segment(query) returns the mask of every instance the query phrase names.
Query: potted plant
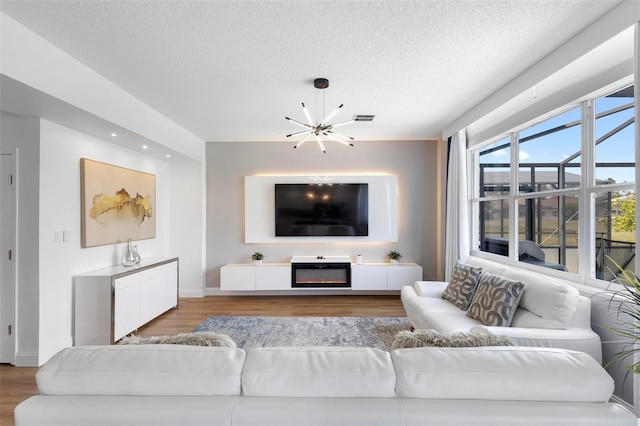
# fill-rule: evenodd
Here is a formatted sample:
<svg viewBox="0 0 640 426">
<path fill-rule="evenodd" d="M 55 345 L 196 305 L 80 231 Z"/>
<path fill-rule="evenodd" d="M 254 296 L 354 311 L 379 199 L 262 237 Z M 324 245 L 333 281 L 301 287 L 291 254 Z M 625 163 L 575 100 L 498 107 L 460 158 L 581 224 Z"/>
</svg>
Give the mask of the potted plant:
<svg viewBox="0 0 640 426">
<path fill-rule="evenodd" d="M 640 276 L 635 272 L 626 270 L 613 261 L 620 272 L 613 275 L 617 276 L 610 282 L 623 286 L 618 290 L 609 290 L 605 292 L 607 295 L 609 308 L 614 310 L 616 315 L 616 326 L 605 326 L 603 327 L 618 334 L 624 338 L 629 339 L 629 344 L 627 348 L 614 355 L 603 365 L 607 367 L 611 365 L 615 362 L 620 362 L 630 357 L 632 363 L 625 368 L 630 372 L 636 374 L 640 373 L 640 361 L 637 360 L 636 355 L 640 353 Z"/>
<path fill-rule="evenodd" d="M 251 257 L 255 265 L 261 265 L 264 258 L 264 255 L 260 252 L 256 251 Z"/>
<path fill-rule="evenodd" d="M 402 256 L 399 252 L 394 250 L 390 250 L 387 255 L 393 265 L 397 265 Z"/>
</svg>

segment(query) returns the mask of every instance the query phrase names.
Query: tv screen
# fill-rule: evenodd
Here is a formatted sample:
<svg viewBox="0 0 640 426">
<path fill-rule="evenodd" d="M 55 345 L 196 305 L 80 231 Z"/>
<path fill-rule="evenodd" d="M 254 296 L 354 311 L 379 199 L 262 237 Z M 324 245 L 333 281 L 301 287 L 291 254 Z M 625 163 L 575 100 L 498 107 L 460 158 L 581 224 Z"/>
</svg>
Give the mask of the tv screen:
<svg viewBox="0 0 640 426">
<path fill-rule="evenodd" d="M 275 184 L 275 235 L 280 237 L 309 236 L 368 236 L 368 184 L 364 183 L 344 184 Z"/>
</svg>

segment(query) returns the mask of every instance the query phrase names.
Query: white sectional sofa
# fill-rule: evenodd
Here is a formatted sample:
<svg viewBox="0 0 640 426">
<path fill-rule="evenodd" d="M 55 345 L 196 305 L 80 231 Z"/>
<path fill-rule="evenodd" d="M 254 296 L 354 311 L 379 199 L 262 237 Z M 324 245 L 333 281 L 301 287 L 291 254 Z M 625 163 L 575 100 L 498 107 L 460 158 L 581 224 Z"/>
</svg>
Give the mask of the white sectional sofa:
<svg viewBox="0 0 640 426">
<path fill-rule="evenodd" d="M 447 282 L 420 281 L 411 286 L 406 286 L 401 289 L 401 299 L 411 325 L 416 329 L 433 329 L 445 334 L 457 332 L 467 332 L 476 327 L 484 327 L 495 335 L 507 335 L 518 346 L 563 348 L 589 353 L 597 362 L 602 363 L 602 349 L 600 337 L 591 329 L 591 306 L 590 299 L 580 295 L 576 288 L 560 280 L 532 272 L 508 267 L 482 258 L 472 257 L 464 264 L 483 269 L 481 273 L 488 273 L 523 283 L 524 289 L 509 327 L 486 326 L 479 320 L 467 316 L 467 312 L 442 297 L 444 289 L 448 286 Z"/>
<path fill-rule="evenodd" d="M 253 349 L 246 352 L 242 349 L 169 345 L 79 347 L 64 349 L 44 365 L 36 376 L 40 394 L 29 398 L 15 407 L 16 426 L 131 425 L 163 426 L 167 425 L 312 426 L 365 425 L 369 426 L 496 425 L 636 426 L 636 416 L 620 405 L 609 402 L 614 387 L 613 380 L 590 355 L 574 351 L 506 346 L 475 348 L 432 348 L 400 349 L 390 352 L 369 348 L 323 347 L 290 347 Z"/>
</svg>

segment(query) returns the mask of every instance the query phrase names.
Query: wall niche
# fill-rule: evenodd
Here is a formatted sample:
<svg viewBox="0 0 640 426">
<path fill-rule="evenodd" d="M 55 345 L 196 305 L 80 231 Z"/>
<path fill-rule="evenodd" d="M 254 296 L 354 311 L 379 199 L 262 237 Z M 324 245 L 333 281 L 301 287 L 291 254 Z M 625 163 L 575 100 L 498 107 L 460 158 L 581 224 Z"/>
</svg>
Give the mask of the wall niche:
<svg viewBox="0 0 640 426">
<path fill-rule="evenodd" d="M 298 176 L 245 176 L 245 243 L 300 243 L 365 242 L 398 242 L 398 199 L 397 176 L 393 175 L 338 175 L 318 177 L 319 176 L 300 175 Z M 316 183 L 331 184 L 364 183 L 368 184 L 368 236 L 310 236 L 276 237 L 275 230 L 275 184 L 290 183 L 312 184 Z"/>
</svg>

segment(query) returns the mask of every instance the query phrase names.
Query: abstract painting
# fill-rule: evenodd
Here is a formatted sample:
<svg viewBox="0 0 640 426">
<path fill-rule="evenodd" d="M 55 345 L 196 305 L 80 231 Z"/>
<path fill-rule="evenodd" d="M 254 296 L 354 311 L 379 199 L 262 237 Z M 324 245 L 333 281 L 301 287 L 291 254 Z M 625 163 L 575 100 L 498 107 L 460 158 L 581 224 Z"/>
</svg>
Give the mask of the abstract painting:
<svg viewBox="0 0 640 426">
<path fill-rule="evenodd" d="M 83 248 L 123 242 L 129 239 L 136 240 L 154 238 L 156 233 L 155 200 L 156 189 L 155 184 L 155 175 L 87 159 L 81 157 L 81 192 L 82 216 L 81 224 L 82 244 Z"/>
</svg>

